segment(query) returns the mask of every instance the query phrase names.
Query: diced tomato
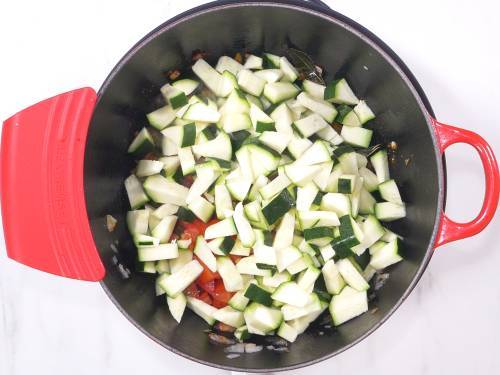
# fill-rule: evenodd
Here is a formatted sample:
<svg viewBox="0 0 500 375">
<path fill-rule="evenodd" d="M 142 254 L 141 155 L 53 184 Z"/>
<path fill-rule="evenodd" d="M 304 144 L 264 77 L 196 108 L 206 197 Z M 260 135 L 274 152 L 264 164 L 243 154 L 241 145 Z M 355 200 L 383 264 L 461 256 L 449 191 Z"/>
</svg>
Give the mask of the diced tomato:
<svg viewBox="0 0 500 375">
<path fill-rule="evenodd" d="M 218 309 L 222 308 L 227 306 L 227 303 L 219 301 L 215 299 L 212 299 L 212 306 L 213 306 Z"/>
<path fill-rule="evenodd" d="M 216 272 L 213 272 L 196 256 L 193 257 L 202 265 L 204 269 L 196 281 L 199 284 L 205 284 L 211 281 L 218 279 L 220 279 L 220 275 Z"/>
<path fill-rule="evenodd" d="M 226 291 L 222 280 L 217 280 L 216 279 L 215 284 L 214 292 L 211 294 L 214 300 L 214 304 L 216 300 L 217 301 L 218 308 L 226 306 L 229 300 L 230 300 L 234 293 Z"/>
<path fill-rule="evenodd" d="M 194 282 L 188 286 L 184 291 L 187 296 L 196 297 L 198 297 L 200 293 L 200 290 L 196 283 L 197 282 Z"/>
<path fill-rule="evenodd" d="M 197 285 L 206 292 L 210 294 L 211 294 L 214 292 L 215 288 L 215 279 L 212 280 L 205 283 L 198 281 L 197 280 Z"/>
<path fill-rule="evenodd" d="M 229 254 L 230 257 L 234 264 L 237 264 L 242 257 L 243 256 L 233 255 Z"/>
<path fill-rule="evenodd" d="M 206 292 L 203 292 L 198 296 L 196 298 L 201 300 L 206 303 L 212 305 L 213 301 L 211 296 Z"/>
<path fill-rule="evenodd" d="M 200 235 L 204 235 L 206 228 L 215 223 L 219 220 L 214 219 L 206 223 L 198 219 L 192 222 L 180 221 L 178 225 L 183 229 L 180 239 L 191 239 L 191 244 L 189 249 L 194 249 L 196 238 Z"/>
</svg>

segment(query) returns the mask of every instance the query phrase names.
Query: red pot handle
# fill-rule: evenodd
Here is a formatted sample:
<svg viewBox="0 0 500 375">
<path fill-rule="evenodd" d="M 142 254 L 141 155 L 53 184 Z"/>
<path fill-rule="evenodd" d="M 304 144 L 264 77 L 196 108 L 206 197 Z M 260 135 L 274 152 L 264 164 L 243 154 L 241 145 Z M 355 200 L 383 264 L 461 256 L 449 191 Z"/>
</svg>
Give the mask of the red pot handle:
<svg viewBox="0 0 500 375">
<path fill-rule="evenodd" d="M 3 226 L 8 256 L 16 261 L 37 269 L 65 277 L 91 281 L 101 280 L 104 276 L 105 270 L 94 243 L 87 215 L 83 187 L 83 167 L 87 132 L 97 97 L 95 91 L 90 88 L 82 88 L 47 99 L 21 111 L 5 121 L 3 125 L 0 156 L 0 180 Z"/>
<path fill-rule="evenodd" d="M 482 207 L 478 215 L 472 221 L 465 223 L 458 223 L 448 218 L 444 212 L 441 213 L 440 224 L 435 243 L 435 247 L 454 241 L 475 235 L 483 230 L 492 219 L 498 206 L 500 189 L 500 179 L 498 165 L 494 154 L 490 146 L 482 137 L 475 133 L 467 130 L 443 124 L 432 118 L 434 127 L 438 140 L 441 153 L 444 153 L 445 149 L 451 145 L 457 143 L 466 143 L 474 147 L 479 154 L 484 169 L 485 177 L 485 195 Z"/>
</svg>

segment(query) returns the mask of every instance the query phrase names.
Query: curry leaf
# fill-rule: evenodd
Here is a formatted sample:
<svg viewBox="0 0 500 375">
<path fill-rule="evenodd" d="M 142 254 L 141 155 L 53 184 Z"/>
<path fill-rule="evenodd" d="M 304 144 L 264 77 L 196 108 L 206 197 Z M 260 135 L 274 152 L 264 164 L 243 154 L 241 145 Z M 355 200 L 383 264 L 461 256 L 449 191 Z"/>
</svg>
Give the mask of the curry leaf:
<svg viewBox="0 0 500 375">
<path fill-rule="evenodd" d="M 324 85 L 325 83 L 322 77 L 321 73 L 314 63 L 312 59 L 309 55 L 302 51 L 294 48 L 288 48 L 286 52 L 286 56 L 299 72 L 301 76 L 314 82 Z"/>
</svg>

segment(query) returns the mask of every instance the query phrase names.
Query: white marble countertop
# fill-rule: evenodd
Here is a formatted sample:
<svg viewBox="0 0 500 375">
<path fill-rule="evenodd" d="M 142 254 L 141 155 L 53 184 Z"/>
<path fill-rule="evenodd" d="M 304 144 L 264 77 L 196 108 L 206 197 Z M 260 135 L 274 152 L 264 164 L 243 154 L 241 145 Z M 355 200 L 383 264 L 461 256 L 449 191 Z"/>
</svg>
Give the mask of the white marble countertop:
<svg viewBox="0 0 500 375">
<path fill-rule="evenodd" d="M 500 258 L 498 239 L 500 220 L 498 215 L 489 228 L 474 238 L 450 244 L 438 250 L 418 286 L 401 308 L 379 329 L 360 344 L 336 357 L 313 366 L 291 372 L 295 374 L 401 374 L 500 374 L 500 285 L 498 281 Z M 7 259 L 2 239 L 0 251 L 0 375 L 110 374 L 167 373 L 171 375 L 198 371 L 208 374 L 222 374 L 227 372 L 199 365 L 171 353 L 151 341 L 128 322 L 108 299 L 99 285 L 58 278 L 30 269 Z M 148 31 L 172 16 L 202 2 L 196 0 L 174 1 L 98 1 L 17 0 L 0 4 L 0 44 L 3 51 L 0 73 L 0 115 L 2 119 L 39 100 L 70 89 L 87 85 L 97 88 L 120 57 Z M 470 129 L 483 135 L 500 154 L 497 108 L 500 102 L 498 68 L 500 53 L 498 46 L 500 4 L 490 0 L 478 0 L 473 3 L 453 0 L 407 2 L 386 0 L 372 1 L 338 0 L 327 2 L 337 10 L 363 24 L 384 40 L 399 54 L 418 78 L 434 107 L 437 117 L 443 121 Z M 452 218 L 460 220 L 469 219 L 479 210 L 484 184 L 478 156 L 468 146 L 453 146 L 448 153 L 448 211 Z"/>
</svg>

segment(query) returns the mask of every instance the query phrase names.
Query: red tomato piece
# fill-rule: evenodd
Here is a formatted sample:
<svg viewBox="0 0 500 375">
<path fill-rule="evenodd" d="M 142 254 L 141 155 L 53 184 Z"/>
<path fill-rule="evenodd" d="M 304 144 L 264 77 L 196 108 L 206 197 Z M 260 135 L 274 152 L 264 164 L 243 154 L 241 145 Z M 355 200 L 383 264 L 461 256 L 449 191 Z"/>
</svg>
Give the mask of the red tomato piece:
<svg viewBox="0 0 500 375">
<path fill-rule="evenodd" d="M 210 294 L 211 294 L 214 292 L 215 288 L 215 279 L 210 280 L 210 281 L 203 283 L 198 280 L 197 283 L 198 286 L 206 292 Z"/>
<path fill-rule="evenodd" d="M 230 300 L 234 293 L 226 291 L 222 280 L 216 280 L 215 282 L 215 286 L 214 291 L 212 294 L 213 299 L 219 303 L 222 304 L 222 307 L 226 306 L 229 300 Z"/>
<path fill-rule="evenodd" d="M 196 283 L 197 282 L 194 282 L 188 286 L 184 291 L 187 296 L 196 297 L 198 297 L 200 293 L 200 290 Z"/>
<path fill-rule="evenodd" d="M 233 255 L 229 254 L 231 255 L 229 255 L 234 264 L 237 264 L 242 257 L 243 256 Z"/>
<path fill-rule="evenodd" d="M 212 305 L 213 301 L 211 296 L 206 292 L 203 292 L 198 296 L 196 298 L 201 300 L 206 303 Z"/>
</svg>

